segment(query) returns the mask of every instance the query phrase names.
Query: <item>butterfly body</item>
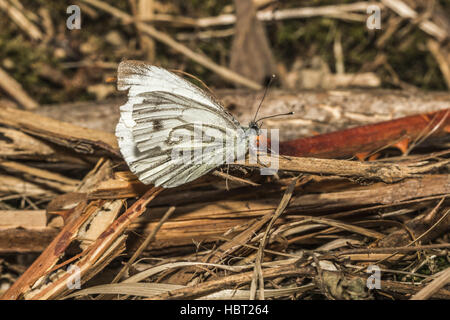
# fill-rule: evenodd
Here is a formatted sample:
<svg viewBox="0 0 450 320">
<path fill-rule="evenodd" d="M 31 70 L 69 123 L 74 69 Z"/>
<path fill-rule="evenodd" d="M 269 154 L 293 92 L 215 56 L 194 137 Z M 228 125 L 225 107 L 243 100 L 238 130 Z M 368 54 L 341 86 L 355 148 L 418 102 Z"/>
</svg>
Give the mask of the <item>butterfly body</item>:
<svg viewBox="0 0 450 320">
<path fill-rule="evenodd" d="M 118 70 L 118 90 L 128 90 L 128 101 L 120 107 L 120 119 L 116 128 L 116 134 L 121 152 L 131 171 L 144 183 L 167 188 L 175 187 L 194 180 L 221 165 L 243 159 L 259 133 L 259 129 L 255 122 L 248 127 L 244 127 L 220 104 L 198 87 L 167 70 L 138 61 L 126 61 L 120 63 Z"/>
</svg>

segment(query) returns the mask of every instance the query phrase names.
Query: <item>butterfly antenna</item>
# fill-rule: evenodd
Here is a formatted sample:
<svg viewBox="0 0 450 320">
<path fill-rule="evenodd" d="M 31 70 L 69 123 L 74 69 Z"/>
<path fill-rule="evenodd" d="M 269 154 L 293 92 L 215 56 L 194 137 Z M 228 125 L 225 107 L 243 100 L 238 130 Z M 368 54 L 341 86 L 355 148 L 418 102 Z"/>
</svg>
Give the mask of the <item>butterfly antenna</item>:
<svg viewBox="0 0 450 320">
<path fill-rule="evenodd" d="M 293 112 L 286 112 L 288 113 L 284 113 L 273 115 L 268 116 L 261 118 L 257 120 L 256 119 L 256 123 L 262 120 L 266 119 L 280 116 L 292 115 L 295 113 Z"/>
<path fill-rule="evenodd" d="M 265 88 L 263 96 L 261 101 L 256 112 L 254 117 L 253 122 L 257 122 L 255 121 L 262 104 L 265 98 L 269 88 L 271 85 L 276 76 L 274 75 L 276 74 L 272 74 L 266 87 Z"/>
</svg>

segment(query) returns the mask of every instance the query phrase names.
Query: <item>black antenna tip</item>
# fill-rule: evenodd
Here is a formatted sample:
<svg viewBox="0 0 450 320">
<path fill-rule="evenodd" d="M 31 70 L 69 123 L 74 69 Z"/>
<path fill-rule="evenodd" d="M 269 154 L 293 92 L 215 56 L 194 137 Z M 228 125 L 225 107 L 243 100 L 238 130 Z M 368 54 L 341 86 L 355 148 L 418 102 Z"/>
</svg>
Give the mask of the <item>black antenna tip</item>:
<svg viewBox="0 0 450 320">
<path fill-rule="evenodd" d="M 259 119 L 253 122 L 257 122 L 256 123 L 264 119 L 272 118 L 282 116 L 292 115 L 295 113 L 292 111 L 290 112 L 278 114 L 273 115 L 264 117 Z"/>
</svg>

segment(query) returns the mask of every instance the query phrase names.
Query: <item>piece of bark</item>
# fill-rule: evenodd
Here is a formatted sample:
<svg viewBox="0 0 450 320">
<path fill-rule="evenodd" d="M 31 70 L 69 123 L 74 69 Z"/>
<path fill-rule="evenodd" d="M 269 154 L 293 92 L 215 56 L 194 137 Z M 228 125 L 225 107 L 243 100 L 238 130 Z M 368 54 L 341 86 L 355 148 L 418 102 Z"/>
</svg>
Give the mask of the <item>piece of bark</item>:
<svg viewBox="0 0 450 320">
<path fill-rule="evenodd" d="M 33 264 L 21 276 L 0 298 L 1 299 L 19 299 L 23 297 L 23 294 L 30 290 L 37 280 L 44 276 L 57 262 L 76 235 L 76 231 L 90 215 L 94 213 L 100 204 L 101 206 L 101 201 L 97 201 L 90 204 L 88 207 L 89 215 L 86 210 L 86 203 L 82 203 L 74 209 L 71 221 L 66 226 L 64 230 L 57 235 L 39 258 L 35 260 Z M 86 213 L 83 216 L 82 213 Z"/>
<path fill-rule="evenodd" d="M 333 175 L 358 179 L 367 179 L 375 181 L 382 181 L 386 183 L 391 183 L 423 174 L 446 166 L 449 162 L 445 160 L 436 163 L 430 162 L 426 163 L 422 161 L 400 162 L 366 162 L 343 160 L 311 158 L 307 157 L 271 156 L 260 154 L 258 157 L 258 164 L 256 160 L 250 161 L 246 161 L 244 165 L 250 167 L 258 167 L 266 169 L 265 167 L 274 168 L 278 170 L 298 172 L 301 173 L 311 173 L 321 175 Z"/>
<path fill-rule="evenodd" d="M 52 187 L 40 185 L 37 181 L 29 181 L 13 176 L 4 174 L 0 174 L 0 195 L 7 196 L 16 195 L 19 200 L 22 196 L 27 197 L 35 197 L 54 196 L 58 194 Z"/>
<path fill-rule="evenodd" d="M 13 173 L 18 173 L 27 177 L 33 177 L 30 180 L 47 186 L 61 192 L 69 192 L 74 191 L 77 186 L 80 182 L 79 180 L 69 178 L 54 172 L 49 171 L 40 169 L 22 164 L 23 163 L 8 161 L 0 162 L 0 168 Z"/>
<path fill-rule="evenodd" d="M 57 164 L 59 169 L 66 167 L 78 167 L 84 168 L 90 166 L 89 162 L 86 158 L 71 152 L 67 152 L 60 147 L 49 142 L 32 136 L 19 130 L 5 127 L 0 127 L 0 154 L 3 159 L 20 160 L 29 160 L 46 161 L 50 167 L 50 163 Z"/>
<path fill-rule="evenodd" d="M 47 212 L 49 216 L 49 225 L 56 226 L 62 225 L 68 220 L 70 211 L 67 211 L 73 208 L 81 202 L 87 200 L 87 194 L 93 191 L 101 182 L 110 178 L 113 176 L 112 169 L 112 161 L 101 158 L 96 165 L 83 179 L 77 186 L 74 192 L 65 193 L 65 194 L 54 197 L 47 206 Z M 59 215 L 59 217 L 51 216 L 52 215 Z M 63 218 L 63 222 L 59 221 Z"/>
<path fill-rule="evenodd" d="M 450 109 L 432 113 L 416 115 L 379 123 L 353 128 L 312 137 L 281 142 L 279 146 L 279 152 L 284 155 L 301 156 L 312 156 L 320 158 L 340 158 L 351 157 L 359 154 L 364 157 L 372 152 L 380 151 L 385 148 L 395 146 L 400 143 L 404 143 L 400 147 L 402 152 L 406 152 L 411 147 L 415 147 L 415 143 L 427 139 L 449 136 L 450 130 Z"/>
<path fill-rule="evenodd" d="M 249 193 L 247 199 L 227 200 L 220 200 L 209 202 L 203 202 L 176 206 L 177 210 L 174 216 L 162 226 L 156 237 L 156 241 L 150 246 L 154 248 L 160 248 L 165 246 L 187 244 L 193 239 L 197 241 L 211 241 L 217 239 L 222 233 L 231 228 L 248 223 L 251 220 L 270 213 L 276 209 L 280 191 L 276 194 L 268 194 L 264 199 L 254 200 L 254 193 Z M 397 205 L 409 200 L 444 195 L 450 193 L 450 178 L 446 175 L 441 175 L 414 179 L 409 179 L 393 185 L 378 184 L 369 186 L 357 186 L 342 191 L 314 194 L 301 194 L 293 197 L 286 211 L 293 220 L 296 214 L 321 214 L 325 212 L 336 211 L 340 212 L 351 208 L 365 206 L 372 206 L 380 204 L 391 205 Z M 151 232 L 169 206 L 151 208 L 151 218 L 146 214 L 131 224 L 131 228 L 146 233 Z M 436 233 L 429 236 L 437 237 Z"/>
<path fill-rule="evenodd" d="M 260 117 L 293 111 L 294 115 L 281 118 L 268 119 L 263 122 L 263 128 L 271 129 L 276 128 L 280 130 L 280 140 L 284 141 L 318 134 L 331 132 L 352 127 L 387 121 L 407 116 L 437 111 L 450 108 L 450 92 L 411 92 L 396 90 L 371 89 L 363 90 L 359 89 L 343 90 L 319 90 L 290 92 L 272 88 L 267 95 L 260 111 Z M 36 110 L 38 114 L 92 129 L 101 130 L 113 133 L 119 117 L 119 106 L 125 102 L 125 98 L 97 102 L 86 102 L 43 106 Z M 255 113 L 262 97 L 262 92 L 257 92 L 246 90 L 218 90 L 214 92 L 227 109 L 244 125 L 254 118 Z"/>
<path fill-rule="evenodd" d="M 41 255 L 13 285 L 0 299 L 53 299 L 70 289 L 66 285 L 70 274 L 60 269 L 72 261 L 70 260 L 56 266 L 56 264 L 70 244 L 85 228 L 87 231 L 89 222 L 104 211 L 119 211 L 122 202 L 118 200 L 108 202 L 100 200 L 88 203 L 82 202 L 74 208 L 65 225 L 58 235 Z M 122 234 L 130 222 L 137 218 L 145 210 L 146 206 L 157 194 L 161 192 L 163 188 L 153 188 L 145 194 L 122 215 L 112 223 L 97 225 L 103 230 L 96 230 L 97 234 L 101 233 L 94 242 L 87 242 L 84 250 L 74 265 L 79 268 L 83 282 L 87 280 L 101 270 L 114 257 L 124 249 L 123 244 L 125 238 Z M 58 269 L 58 274 L 48 284 L 44 283 L 47 276 Z M 113 202 L 119 204 L 115 209 L 110 209 L 109 205 Z M 79 239 L 83 243 L 83 238 Z"/>
<path fill-rule="evenodd" d="M 3 157 L 7 157 L 19 159 L 23 159 L 32 158 L 37 159 L 39 158 L 44 159 L 53 158 L 56 152 L 56 150 L 49 144 L 26 134 L 20 131 L 13 129 L 2 127 L 0 127 L 0 153 Z"/>
<path fill-rule="evenodd" d="M 436 137 L 447 136 L 450 129 L 450 109 L 428 114 L 412 116 L 386 122 L 348 129 L 340 132 L 334 132 L 313 137 L 281 142 L 279 152 L 284 155 L 305 156 L 312 156 L 320 158 L 350 158 L 356 155 L 368 155 L 372 152 L 381 150 L 387 147 L 395 146 L 401 142 L 405 153 L 409 146 L 415 147 L 416 141 L 420 141 L 424 138 L 428 139 Z M 115 141 L 115 137 L 111 134 L 103 133 L 104 139 L 110 142 Z"/>
<path fill-rule="evenodd" d="M 34 253 L 39 253 L 45 250 L 46 248 L 58 234 L 60 230 L 52 227 L 45 227 L 43 228 L 16 228 L 0 229 L 0 254 Z"/>
<path fill-rule="evenodd" d="M 246 187 L 238 189 L 227 198 L 221 198 L 213 199 L 211 195 L 202 201 L 177 205 L 177 210 L 170 220 L 163 224 L 154 241 L 148 248 L 152 250 L 190 245 L 195 241 L 211 242 L 220 239 L 226 231 L 246 224 L 254 219 L 273 212 L 277 207 L 281 190 L 268 192 L 262 187 Z M 347 186 L 341 190 L 326 192 L 326 185 L 319 185 L 310 190 L 296 191 L 286 211 L 293 220 L 297 214 L 322 215 L 327 212 L 344 212 L 359 207 L 367 207 L 374 206 L 373 211 L 378 212 L 377 205 L 399 205 L 415 199 L 428 199 L 434 197 L 444 196 L 450 193 L 450 177 L 446 175 L 432 175 L 419 178 L 405 180 L 399 183 L 388 185 L 381 183 L 365 186 Z M 165 190 L 167 204 L 154 207 L 130 224 L 129 229 L 144 235 L 150 233 L 158 223 L 160 219 L 171 205 L 170 196 L 171 190 Z M 35 231 L 28 231 L 17 236 L 16 241 L 22 244 L 21 251 L 33 250 L 33 246 L 18 240 L 33 235 Z M 0 252 L 8 252 L 8 235 L 0 232 Z M 33 242 L 43 248 L 48 242 L 48 238 L 35 238 Z M 255 200 L 255 192 L 262 188 L 260 200 Z M 136 248 L 136 240 L 129 240 L 130 249 Z M 430 234 L 430 239 L 438 236 L 439 232 Z M 240 192 L 241 196 L 234 199 L 229 199 L 237 196 Z M 443 223 L 438 231 L 442 232 Z M 175 193 L 171 198 L 177 198 Z M 134 196 L 140 196 L 137 192 Z M 385 239 L 386 244 L 389 238 Z"/>
<path fill-rule="evenodd" d="M 61 122 L 52 118 L 37 115 L 30 112 L 23 111 L 8 107 L 0 109 L 0 124 L 12 127 L 62 146 L 67 147 L 76 152 L 89 155 L 95 152 L 99 155 L 106 154 L 113 156 L 119 156 L 117 141 L 114 135 L 100 131 L 85 128 L 74 125 L 68 122 Z M 66 121 L 71 120 L 66 118 Z"/>
<path fill-rule="evenodd" d="M 86 175 L 77 187 L 77 192 L 82 192 L 89 193 L 99 186 L 99 184 L 113 177 L 114 176 L 113 171 L 113 164 L 111 160 L 103 158 L 101 158 L 97 163 L 95 167 Z"/>
<path fill-rule="evenodd" d="M 19 228 L 17 227 L 26 228 L 45 228 L 47 223 L 47 219 L 45 210 L 0 210 L 0 229 L 9 228 Z"/>
<path fill-rule="evenodd" d="M 137 201 L 130 207 L 118 218 L 108 225 L 99 225 L 104 231 L 97 237 L 93 243 L 88 242 L 82 256 L 74 265 L 79 268 L 82 283 L 87 281 L 100 271 L 115 257 L 124 249 L 123 243 L 126 238 L 123 234 L 130 222 L 138 218 L 146 209 L 147 204 L 153 200 L 163 189 L 161 188 L 154 188 L 149 190 Z M 53 299 L 62 295 L 70 289 L 66 285 L 67 278 L 71 275 L 66 274 L 54 282 L 54 286 L 46 286 L 37 292 L 31 292 L 25 297 L 31 299 Z M 122 244 L 120 250 L 111 256 L 111 250 L 115 250 L 119 244 Z M 115 200 L 114 203 L 121 203 L 121 200 Z M 102 206 L 101 211 L 108 210 Z M 121 205 L 118 208 L 120 209 Z"/>
</svg>

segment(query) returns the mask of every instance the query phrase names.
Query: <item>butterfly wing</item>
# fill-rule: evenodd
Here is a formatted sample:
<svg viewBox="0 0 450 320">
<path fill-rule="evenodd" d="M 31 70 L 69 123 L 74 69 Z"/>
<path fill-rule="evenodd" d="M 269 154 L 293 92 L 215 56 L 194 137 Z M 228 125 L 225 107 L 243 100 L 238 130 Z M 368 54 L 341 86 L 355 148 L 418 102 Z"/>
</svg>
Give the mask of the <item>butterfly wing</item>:
<svg viewBox="0 0 450 320">
<path fill-rule="evenodd" d="M 116 131 L 120 149 L 130 169 L 142 182 L 168 188 L 177 186 L 194 180 L 220 165 L 231 157 L 238 158 L 245 154 L 247 149 L 246 136 L 238 121 L 219 104 L 193 84 L 162 68 L 135 61 L 121 62 L 118 71 L 118 90 L 128 90 L 128 102 L 120 107 L 121 115 Z"/>
</svg>

